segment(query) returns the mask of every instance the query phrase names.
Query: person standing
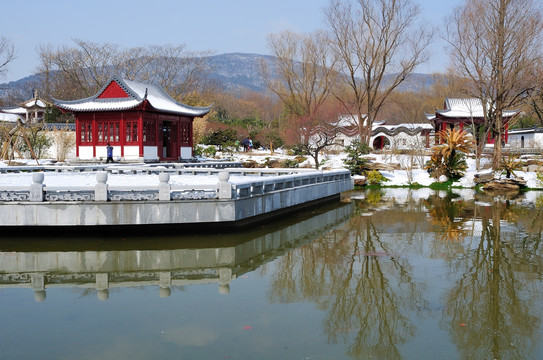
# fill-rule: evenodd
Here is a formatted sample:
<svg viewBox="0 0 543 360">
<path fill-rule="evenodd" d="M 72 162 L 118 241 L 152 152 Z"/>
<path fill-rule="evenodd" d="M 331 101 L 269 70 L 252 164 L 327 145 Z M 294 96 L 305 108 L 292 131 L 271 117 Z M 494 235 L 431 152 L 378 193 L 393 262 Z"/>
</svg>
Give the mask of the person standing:
<svg viewBox="0 0 543 360">
<path fill-rule="evenodd" d="M 243 145 L 244 152 L 247 152 L 248 150 L 249 144 L 249 140 L 248 138 L 244 138 L 242 141 L 242 145 Z"/>
<path fill-rule="evenodd" d="M 114 162 L 113 159 L 113 147 L 109 144 L 111 143 L 107 143 L 107 149 L 106 147 L 107 152 L 107 156 L 106 163 Z"/>
</svg>

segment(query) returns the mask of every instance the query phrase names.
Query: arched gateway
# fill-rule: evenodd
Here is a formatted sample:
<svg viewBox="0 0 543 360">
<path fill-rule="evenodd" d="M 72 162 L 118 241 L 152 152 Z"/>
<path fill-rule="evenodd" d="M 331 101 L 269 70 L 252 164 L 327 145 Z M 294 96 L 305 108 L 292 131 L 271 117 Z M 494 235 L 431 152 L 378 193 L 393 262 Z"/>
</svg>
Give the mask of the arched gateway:
<svg viewBox="0 0 543 360">
<path fill-rule="evenodd" d="M 76 156 L 82 160 L 91 160 L 99 158 L 106 159 L 106 148 L 108 143 L 112 145 L 114 157 L 119 157 L 126 160 L 153 161 L 173 161 L 192 158 L 193 136 L 193 118 L 203 116 L 209 112 L 210 107 L 193 107 L 177 102 L 160 87 L 127 80 L 115 76 L 96 94 L 88 98 L 71 101 L 55 100 L 54 105 L 64 112 L 74 113 L 76 121 Z"/>
</svg>

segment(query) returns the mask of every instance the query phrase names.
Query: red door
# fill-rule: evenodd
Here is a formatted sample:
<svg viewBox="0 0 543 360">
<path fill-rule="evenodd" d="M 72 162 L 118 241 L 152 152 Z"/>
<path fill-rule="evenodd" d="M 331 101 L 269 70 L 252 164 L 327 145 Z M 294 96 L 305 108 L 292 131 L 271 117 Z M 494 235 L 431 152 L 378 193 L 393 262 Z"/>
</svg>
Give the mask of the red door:
<svg viewBox="0 0 543 360">
<path fill-rule="evenodd" d="M 161 149 L 160 160 L 178 160 L 179 156 L 178 124 L 173 122 L 167 121 L 162 122 L 162 144 Z"/>
</svg>

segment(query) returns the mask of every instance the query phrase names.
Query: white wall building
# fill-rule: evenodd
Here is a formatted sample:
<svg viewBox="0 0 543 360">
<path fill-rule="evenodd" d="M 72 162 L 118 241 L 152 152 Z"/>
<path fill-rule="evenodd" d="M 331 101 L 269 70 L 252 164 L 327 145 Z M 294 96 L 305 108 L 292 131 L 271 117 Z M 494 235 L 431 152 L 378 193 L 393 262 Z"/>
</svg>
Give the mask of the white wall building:
<svg viewBox="0 0 543 360">
<path fill-rule="evenodd" d="M 431 146 L 430 136 L 434 128 L 431 123 L 418 123 L 414 124 L 408 123 L 389 125 L 384 122 L 374 122 L 372 128 L 372 134 L 369 146 L 375 150 L 386 148 L 392 148 L 400 150 L 409 150 L 423 148 L 427 148 Z M 341 116 L 338 122 L 340 130 L 335 142 L 336 144 L 332 150 L 342 150 L 349 145 L 355 140 L 360 139 L 357 123 L 352 115 Z"/>
<path fill-rule="evenodd" d="M 508 144 L 511 149 L 520 149 L 543 150 L 543 128 L 532 128 L 530 129 L 519 129 L 509 130 L 508 137 Z"/>
</svg>

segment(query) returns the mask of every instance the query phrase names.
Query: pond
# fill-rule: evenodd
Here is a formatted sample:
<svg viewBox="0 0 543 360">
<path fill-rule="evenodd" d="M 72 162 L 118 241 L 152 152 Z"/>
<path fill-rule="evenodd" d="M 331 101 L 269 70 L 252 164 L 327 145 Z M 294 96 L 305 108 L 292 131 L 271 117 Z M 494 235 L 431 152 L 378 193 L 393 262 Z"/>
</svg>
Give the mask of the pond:
<svg viewBox="0 0 543 360">
<path fill-rule="evenodd" d="M 345 193 L 341 202 L 319 206 L 241 231 L 209 234 L 158 235 L 154 237 L 128 236 L 33 238 L 1 236 L 0 245 L 0 359 L 538 359 L 542 358 L 543 282 L 543 193 L 531 192 L 509 197 L 492 197 L 466 190 L 435 192 L 430 190 L 385 189 Z"/>
</svg>

